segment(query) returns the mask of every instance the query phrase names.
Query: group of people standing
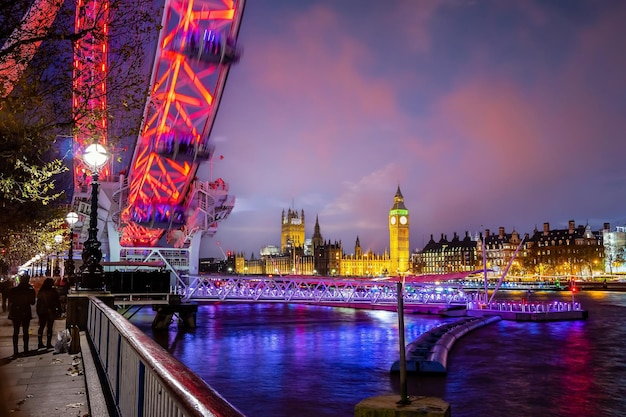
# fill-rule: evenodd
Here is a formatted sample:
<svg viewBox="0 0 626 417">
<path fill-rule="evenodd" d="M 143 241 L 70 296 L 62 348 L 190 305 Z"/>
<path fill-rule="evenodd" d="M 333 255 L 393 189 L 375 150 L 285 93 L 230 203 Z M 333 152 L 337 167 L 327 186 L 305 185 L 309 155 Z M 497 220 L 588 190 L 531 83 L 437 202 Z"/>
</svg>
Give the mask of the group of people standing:
<svg viewBox="0 0 626 417">
<path fill-rule="evenodd" d="M 38 349 L 49 349 L 54 348 L 52 341 L 54 320 L 62 315 L 63 311 L 60 294 L 54 286 L 54 278 L 46 278 L 38 292 L 36 292 L 34 287 L 30 284 L 29 275 L 24 275 L 19 278 L 19 284 L 9 290 L 7 295 L 8 301 L 8 317 L 13 323 L 13 352 L 14 357 L 18 357 L 19 332 L 22 328 L 23 354 L 29 353 L 29 336 L 28 331 L 30 322 L 33 318 L 31 306 L 36 304 L 36 311 L 39 319 L 38 338 Z M 44 331 L 46 338 L 46 342 L 44 345 Z M 3 293 L 3 302 L 5 297 Z"/>
</svg>

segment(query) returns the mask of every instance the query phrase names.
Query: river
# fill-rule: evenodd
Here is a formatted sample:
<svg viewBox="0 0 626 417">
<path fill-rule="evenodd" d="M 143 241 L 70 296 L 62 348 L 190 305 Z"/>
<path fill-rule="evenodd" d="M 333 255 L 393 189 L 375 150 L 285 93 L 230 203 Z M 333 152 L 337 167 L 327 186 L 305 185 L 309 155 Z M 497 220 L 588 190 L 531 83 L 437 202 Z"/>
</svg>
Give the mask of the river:
<svg viewBox="0 0 626 417">
<path fill-rule="evenodd" d="M 154 314 L 146 308 L 130 320 L 189 367 L 248 417 L 349 417 L 354 415 L 354 405 L 367 397 L 400 392 L 399 376 L 388 371 L 399 355 L 397 314 L 392 312 L 300 305 L 261 303 L 213 303 L 199 306 L 196 329 L 181 331 L 174 324 L 166 331 L 153 331 L 150 325 Z M 541 323 L 522 323 L 503 321 L 486 326 L 466 335 L 454 345 L 448 358 L 448 374 L 408 376 L 408 394 L 440 397 L 451 404 L 452 417 L 477 416 L 626 416 L 626 293 L 598 292 L 580 292 L 575 297 L 589 313 L 588 320 Z M 405 315 L 405 336 L 408 343 L 430 328 L 455 319 L 412 314 Z M 535 292 L 530 300 L 571 300 L 571 292 Z M 521 299 L 526 293 L 502 291 L 498 298 Z"/>
</svg>

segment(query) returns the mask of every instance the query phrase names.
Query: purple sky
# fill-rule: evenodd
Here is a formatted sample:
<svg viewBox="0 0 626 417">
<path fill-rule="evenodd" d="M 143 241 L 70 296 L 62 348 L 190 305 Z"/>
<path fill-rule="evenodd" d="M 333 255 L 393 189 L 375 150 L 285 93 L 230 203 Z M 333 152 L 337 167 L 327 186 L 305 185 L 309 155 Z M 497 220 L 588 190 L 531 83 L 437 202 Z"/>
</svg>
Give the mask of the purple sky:
<svg viewBox="0 0 626 417">
<path fill-rule="evenodd" d="M 620 0 L 504 1 L 497 0 L 315 1 L 248 0 L 239 38 L 243 51 L 242 61 L 231 69 L 212 138 L 222 159 L 213 162 L 213 178 L 224 177 L 237 200 L 233 214 L 221 224 L 215 238 L 204 238 L 201 256 L 222 256 L 216 241 L 226 250 L 258 255 L 261 246 L 280 244 L 280 217 L 282 209 L 305 209 L 307 238 L 311 237 L 317 214 L 324 240 L 342 240 L 345 253 L 352 253 L 357 234 L 364 250 L 384 251 L 388 246 L 387 214 L 399 183 L 411 218 L 411 248 L 422 248 L 431 235 L 475 233 L 486 228 L 527 233 L 549 221 L 552 228 L 564 228 L 570 219 L 598 230 L 605 221 L 614 226 L 626 223 L 626 24 L 626 2 Z"/>
</svg>

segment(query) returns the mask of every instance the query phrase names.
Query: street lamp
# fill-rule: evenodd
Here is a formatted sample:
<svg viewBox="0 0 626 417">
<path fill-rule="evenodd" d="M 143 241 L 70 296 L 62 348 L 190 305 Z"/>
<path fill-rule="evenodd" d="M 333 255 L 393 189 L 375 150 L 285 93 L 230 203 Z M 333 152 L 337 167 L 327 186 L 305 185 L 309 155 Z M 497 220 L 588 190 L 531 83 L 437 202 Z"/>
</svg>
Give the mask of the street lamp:
<svg viewBox="0 0 626 417">
<path fill-rule="evenodd" d="M 71 212 L 67 214 L 65 219 L 68 224 L 69 228 L 69 242 L 68 255 L 67 259 L 65 263 L 65 275 L 67 276 L 69 284 L 73 285 L 74 268 L 73 251 L 73 241 L 74 235 L 73 230 L 74 226 L 78 221 L 78 214 L 74 212 Z"/>
<path fill-rule="evenodd" d="M 99 290 L 103 289 L 104 283 L 104 273 L 103 268 L 100 262 L 102 258 L 101 244 L 98 240 L 97 235 L 98 187 L 99 189 L 98 179 L 99 171 L 106 163 L 109 156 L 105 148 L 97 142 L 88 146 L 85 150 L 83 157 L 85 164 L 91 169 L 92 175 L 91 209 L 88 233 L 88 239 L 85 241 L 82 256 L 83 263 L 80 267 L 80 275 L 81 273 L 80 286 L 83 289 L 94 289 Z"/>
<path fill-rule="evenodd" d="M 62 241 L 63 241 L 63 237 L 60 235 L 55 235 L 54 239 L 56 244 L 56 263 L 54 264 L 53 271 L 53 275 L 56 276 L 60 276 L 60 267 L 59 250 L 59 246 Z"/>
<path fill-rule="evenodd" d="M 33 277 L 36 276 L 37 272 L 37 265 L 42 255 L 38 254 L 34 257 L 34 260 L 32 264 L 32 272 L 31 276 Z"/>
<path fill-rule="evenodd" d="M 52 246 L 50 244 L 46 244 L 45 246 L 46 252 L 46 269 L 44 277 L 45 275 L 46 277 L 49 273 L 52 278 L 52 269 L 50 263 L 50 251 L 52 250 Z"/>
</svg>

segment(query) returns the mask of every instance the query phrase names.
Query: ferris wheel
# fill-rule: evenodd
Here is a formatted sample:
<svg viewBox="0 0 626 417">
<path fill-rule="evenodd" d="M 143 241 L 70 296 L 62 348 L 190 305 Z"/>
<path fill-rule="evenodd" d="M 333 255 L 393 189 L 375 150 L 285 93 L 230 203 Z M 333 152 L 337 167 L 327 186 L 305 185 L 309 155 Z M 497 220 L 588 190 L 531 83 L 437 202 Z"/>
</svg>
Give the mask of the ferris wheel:
<svg viewBox="0 0 626 417">
<path fill-rule="evenodd" d="M 149 91 L 136 141 L 132 145 L 132 160 L 119 178 L 114 178 L 110 164 L 103 167 L 99 173 L 102 195 L 105 182 L 114 183 L 111 195 L 101 200 L 98 208 L 98 230 L 108 249 L 108 260 L 128 260 L 140 253 L 144 261 L 155 253 L 167 263 L 181 265 L 179 260 L 173 261 L 167 253 L 198 252 L 200 236 L 215 234 L 219 223 L 229 215 L 234 206 L 234 197 L 229 194 L 228 185 L 221 177 L 214 181 L 203 181 L 196 176 L 200 165 L 212 158 L 214 151 L 210 136 L 231 65 L 240 60 L 240 49 L 236 43 L 246 0 L 163 0 L 161 22 L 153 57 Z M 109 126 L 107 98 L 107 84 L 109 75 L 109 18 L 120 10 L 111 11 L 113 0 L 76 0 L 75 33 L 80 35 L 73 42 L 72 108 L 76 122 L 74 133 L 74 195 L 73 208 L 85 220 L 94 209 L 90 204 L 88 167 L 79 156 L 94 141 L 106 146 L 108 142 Z M 18 26 L 0 46 L 5 55 L 4 65 L 0 65 L 0 92 L 6 97 L 28 65 L 62 9 L 63 0 L 33 0 Z M 132 10 L 138 7 L 132 0 L 120 0 Z M 87 227 L 83 221 L 83 236 Z M 186 260 L 187 266 L 195 261 Z M 94 92 L 86 95 L 80 91 Z"/>
<path fill-rule="evenodd" d="M 221 179 L 205 183 L 196 177 L 200 164 L 211 159 L 214 151 L 210 135 L 230 68 L 240 57 L 237 40 L 245 2 L 240 0 L 165 0 L 161 25 L 150 80 L 150 93 L 145 105 L 140 131 L 134 146 L 132 160 L 126 174 L 120 178 L 119 184 L 111 200 L 106 221 L 100 229 L 106 229 L 111 260 L 136 259 L 137 253 L 141 253 L 144 261 L 152 255 L 171 263 L 178 263 L 163 253 L 180 253 L 169 249 L 193 249 L 197 255 L 200 236 L 216 232 L 218 223 L 226 218 L 234 207 L 234 197 L 229 195 L 227 184 Z M 74 88 L 80 89 L 80 83 L 92 83 L 106 91 L 106 29 L 106 14 L 90 15 L 90 10 L 102 10 L 102 0 L 88 0 L 78 4 L 76 28 L 89 24 L 98 25 L 104 36 L 87 39 L 76 48 Z M 107 123 L 104 117 L 100 122 L 78 127 L 75 142 L 79 150 L 87 144 L 83 138 L 96 136 L 106 143 Z M 106 108 L 106 95 L 101 95 L 98 102 L 92 99 L 89 103 L 74 102 L 75 112 L 84 111 L 85 107 Z M 79 175 L 81 167 L 75 167 L 75 175 Z"/>
</svg>

